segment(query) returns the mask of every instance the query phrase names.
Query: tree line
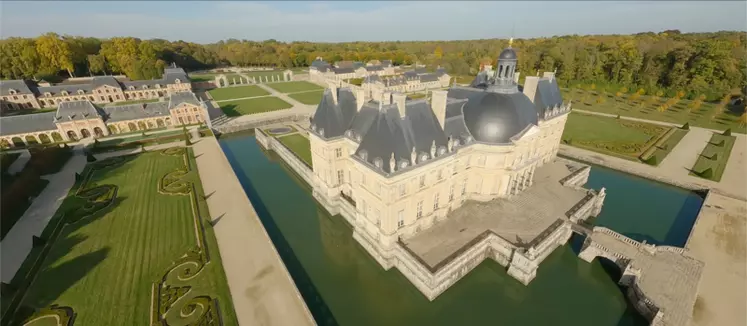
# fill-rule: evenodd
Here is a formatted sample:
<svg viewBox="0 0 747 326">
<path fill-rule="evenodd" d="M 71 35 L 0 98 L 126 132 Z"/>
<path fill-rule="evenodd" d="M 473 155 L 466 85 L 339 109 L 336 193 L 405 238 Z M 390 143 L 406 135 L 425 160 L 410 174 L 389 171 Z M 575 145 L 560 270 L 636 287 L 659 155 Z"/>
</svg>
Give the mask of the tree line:
<svg viewBox="0 0 747 326">
<path fill-rule="evenodd" d="M 491 39 L 460 41 L 358 42 L 334 43 L 296 42 L 287 43 L 270 40 L 260 42 L 231 39 L 210 44 L 205 44 L 157 39 L 145 40 L 129 37 L 102 39 L 49 33 L 35 38 L 9 38 L 0 40 L 0 76 L 4 79 L 34 78 L 54 81 L 62 77 L 107 74 L 125 74 L 132 79 L 150 79 L 159 77 L 166 66 L 173 63 L 190 71 L 225 66 L 271 66 L 287 68 L 308 66 L 318 56 L 329 62 L 344 60 L 363 61 L 389 59 L 396 65 L 423 63 L 432 68 L 442 66 L 452 75 L 475 75 L 482 63 L 493 63 L 499 52 L 508 46 L 508 40 Z M 580 35 L 515 40 L 513 45 L 519 56 L 518 70 L 524 75 L 532 75 L 539 71 L 556 71 L 562 86 L 579 86 L 595 84 L 597 88 L 615 92 L 622 88 L 645 91 L 648 95 L 661 91 L 670 96 L 684 90 L 686 98 L 696 98 L 704 95 L 711 100 L 747 86 L 746 41 L 744 32 L 694 33 L 685 34 L 673 30 L 659 33 L 644 33 L 632 35 Z"/>
</svg>

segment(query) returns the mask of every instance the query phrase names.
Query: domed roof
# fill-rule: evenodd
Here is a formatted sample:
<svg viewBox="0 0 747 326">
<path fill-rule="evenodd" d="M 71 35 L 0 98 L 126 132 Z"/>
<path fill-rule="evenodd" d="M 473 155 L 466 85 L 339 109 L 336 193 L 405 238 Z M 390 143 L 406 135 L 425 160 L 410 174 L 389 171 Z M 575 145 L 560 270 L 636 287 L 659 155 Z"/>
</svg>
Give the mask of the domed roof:
<svg viewBox="0 0 747 326">
<path fill-rule="evenodd" d="M 508 94 L 491 92 L 482 92 L 470 98 L 463 110 L 463 119 L 468 130 L 475 140 L 488 143 L 501 144 L 510 143 L 510 138 L 518 134 L 530 125 L 538 125 L 538 117 L 536 109 L 530 100 L 522 93 L 517 92 Z"/>
<path fill-rule="evenodd" d="M 513 48 L 510 47 L 505 49 L 500 53 L 499 57 L 499 60 L 517 60 L 517 56 Z"/>
</svg>

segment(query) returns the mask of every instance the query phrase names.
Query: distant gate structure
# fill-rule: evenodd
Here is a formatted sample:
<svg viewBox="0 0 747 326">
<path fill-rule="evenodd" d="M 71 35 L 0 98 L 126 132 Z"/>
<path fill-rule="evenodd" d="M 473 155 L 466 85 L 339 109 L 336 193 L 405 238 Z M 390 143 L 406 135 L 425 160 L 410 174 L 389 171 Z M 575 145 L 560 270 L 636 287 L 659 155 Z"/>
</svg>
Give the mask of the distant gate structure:
<svg viewBox="0 0 747 326">
<path fill-rule="evenodd" d="M 220 88 L 229 86 L 229 83 L 227 78 L 225 74 L 220 74 L 215 77 L 214 82 L 216 86 L 216 87 Z"/>
</svg>

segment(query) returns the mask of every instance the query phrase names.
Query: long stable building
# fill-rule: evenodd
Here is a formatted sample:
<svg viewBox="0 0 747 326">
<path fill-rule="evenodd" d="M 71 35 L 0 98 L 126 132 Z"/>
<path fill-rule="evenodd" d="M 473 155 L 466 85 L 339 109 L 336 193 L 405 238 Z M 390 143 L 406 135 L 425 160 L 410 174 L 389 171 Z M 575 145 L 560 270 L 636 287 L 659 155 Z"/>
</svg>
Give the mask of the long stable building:
<svg viewBox="0 0 747 326">
<path fill-rule="evenodd" d="M 57 85 L 52 85 L 25 80 L 0 80 L 0 110 L 4 112 L 23 109 L 55 108 L 59 103 L 74 101 L 89 101 L 96 104 L 102 104 L 136 100 L 157 99 L 179 92 L 192 91 L 191 84 L 187 74 L 182 68 L 166 68 L 161 79 L 131 81 L 123 76 L 100 76 L 85 78 L 76 78 Z"/>
<path fill-rule="evenodd" d="M 509 274 L 526 285 L 534 278 L 539 265 L 554 249 L 569 241 L 572 223 L 599 214 L 606 193 L 581 188 L 588 177 L 589 168 L 573 162 L 559 161 L 556 156 L 571 104 L 563 101 L 553 73 L 545 73 L 544 77 L 527 76 L 523 91 L 519 91 L 515 76 L 517 55 L 510 46 L 500 53 L 494 73 L 481 73 L 470 86 L 430 91 L 431 99 L 407 100 L 406 94 L 385 92 L 371 102 L 363 88 L 338 88 L 332 82 L 312 118 L 310 138 L 312 156 L 314 196 L 333 214 L 340 213 L 354 228 L 353 237 L 386 269 L 396 267 L 431 301 L 487 257 L 507 267 Z"/>
<path fill-rule="evenodd" d="M 102 107 L 88 100 L 66 101 L 59 103 L 57 111 L 5 117 L 0 118 L 0 147 L 12 147 L 36 143 L 47 143 L 65 141 L 72 141 L 92 137 L 97 138 L 115 134 L 161 128 L 177 127 L 185 125 L 207 122 L 209 117 L 206 107 L 192 92 L 176 92 L 168 96 L 166 101 L 147 103 Z"/>
</svg>

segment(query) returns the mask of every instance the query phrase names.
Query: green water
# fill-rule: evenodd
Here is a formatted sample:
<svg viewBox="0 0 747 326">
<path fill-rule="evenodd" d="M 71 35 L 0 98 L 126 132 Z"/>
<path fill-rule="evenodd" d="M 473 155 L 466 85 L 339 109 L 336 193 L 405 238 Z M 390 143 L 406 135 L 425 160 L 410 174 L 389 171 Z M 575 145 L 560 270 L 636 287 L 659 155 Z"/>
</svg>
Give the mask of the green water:
<svg viewBox="0 0 747 326">
<path fill-rule="evenodd" d="M 385 272 L 352 237 L 352 230 L 340 216 L 331 216 L 315 202 L 308 187 L 271 153 L 264 153 L 251 135 L 222 138 L 220 143 L 240 181 L 253 204 L 318 324 L 323 325 L 640 325 L 647 324 L 628 304 L 616 283 L 620 272 L 617 268 L 595 261 L 590 264 L 578 259 L 575 252 L 582 240 L 574 237 L 572 244 L 559 248 L 543 262 L 534 281 L 526 287 L 506 274 L 505 268 L 492 261 L 485 261 L 435 300 L 430 302 L 395 268 Z M 640 191 L 648 191 L 649 182 L 643 179 L 627 184 L 625 175 L 594 173 L 590 182 L 593 187 L 603 184 L 608 188 L 610 205 L 604 209 L 620 209 L 612 198 L 618 187 L 642 187 Z M 651 207 L 627 205 L 621 207 L 630 214 L 607 214 L 599 218 L 600 223 L 616 228 L 619 219 L 625 217 L 625 221 L 635 221 L 627 230 L 648 235 L 645 218 L 626 218 L 631 214 L 635 215 Z M 667 215 L 667 221 L 674 221 L 679 208 L 657 210 L 656 215 Z M 682 205 L 682 201 L 666 197 L 656 205 Z M 666 240 L 670 236 L 658 228 L 649 236 Z"/>
</svg>

